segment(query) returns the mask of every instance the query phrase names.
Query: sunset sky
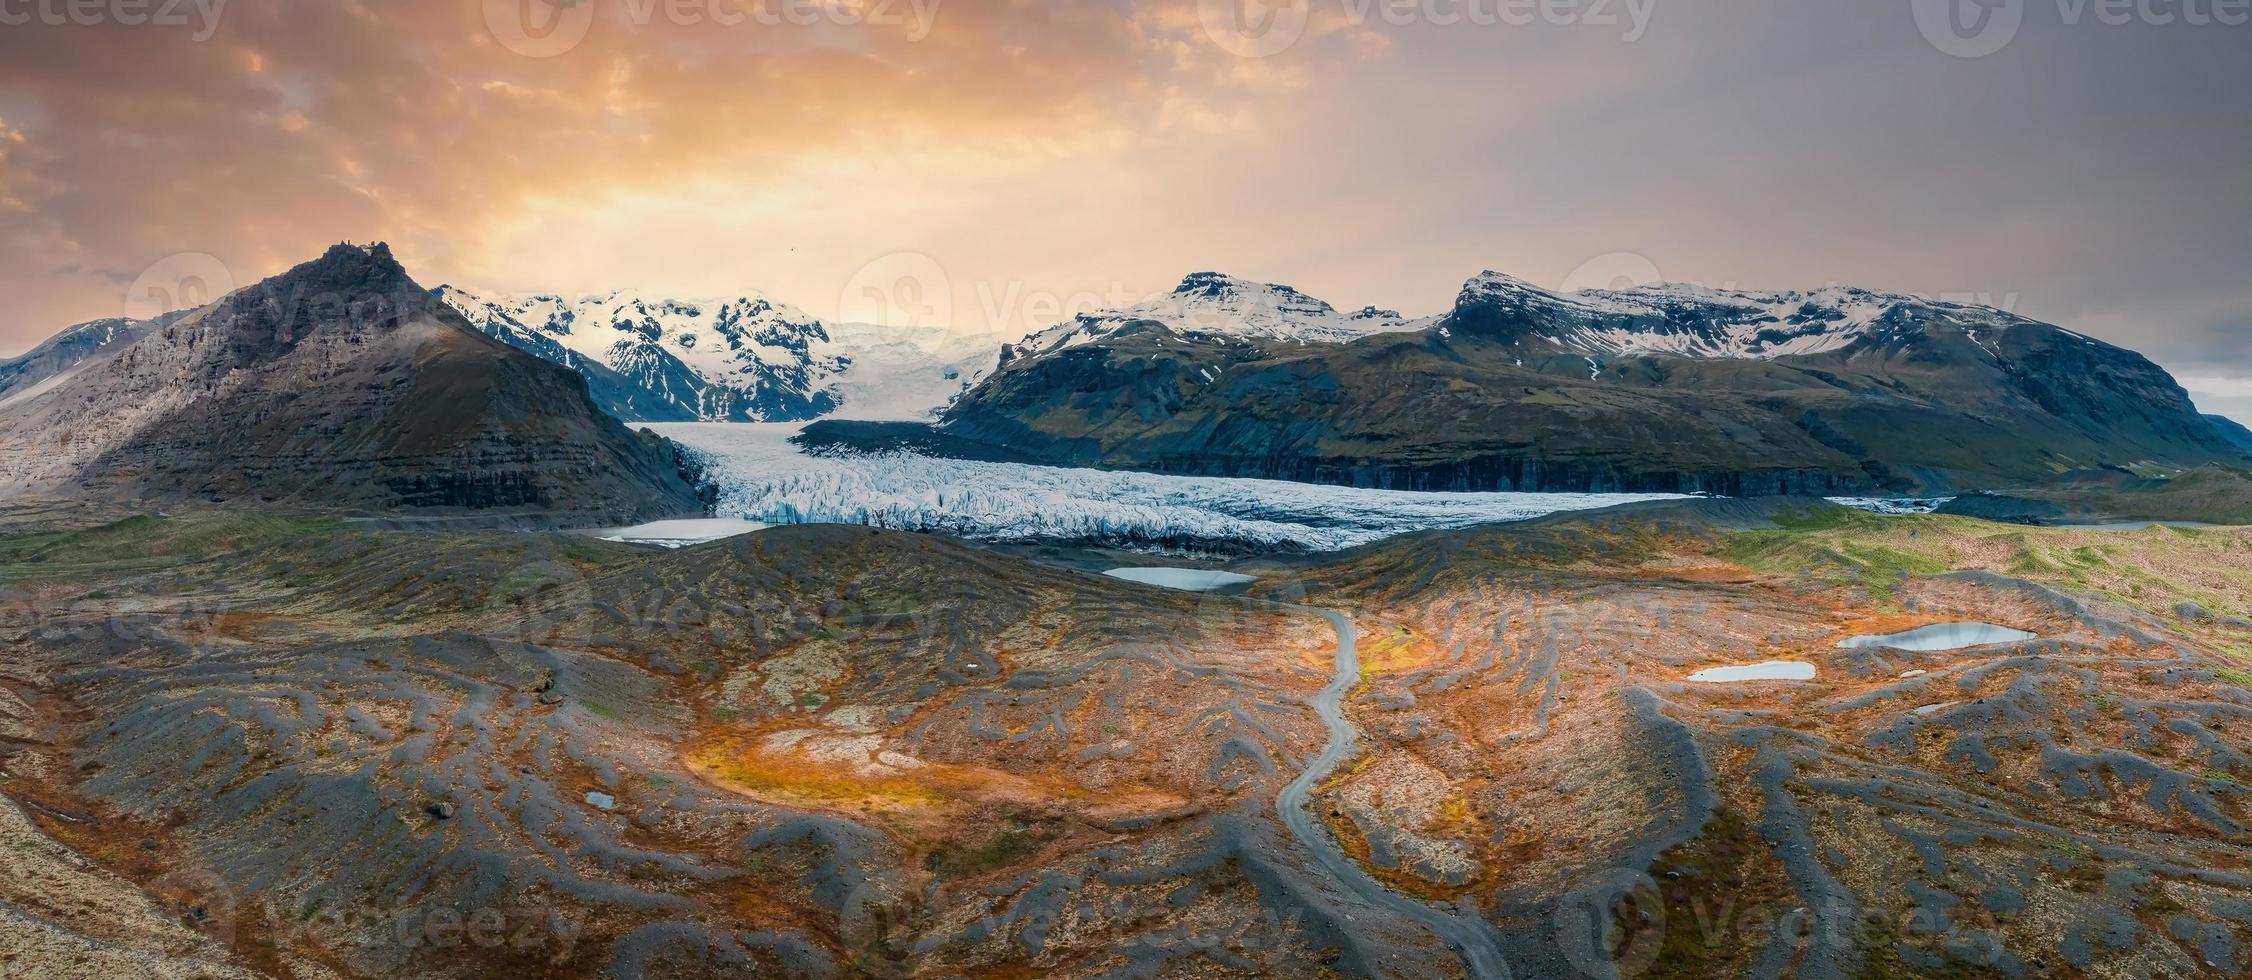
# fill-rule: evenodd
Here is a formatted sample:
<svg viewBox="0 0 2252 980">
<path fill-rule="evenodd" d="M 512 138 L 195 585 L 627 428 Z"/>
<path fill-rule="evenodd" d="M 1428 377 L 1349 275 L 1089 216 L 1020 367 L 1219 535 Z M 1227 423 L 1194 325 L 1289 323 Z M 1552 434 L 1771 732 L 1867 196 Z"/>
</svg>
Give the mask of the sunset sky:
<svg viewBox="0 0 2252 980">
<path fill-rule="evenodd" d="M 0 0 L 0 355 L 23 350 L 66 324 L 141 309 L 130 289 L 185 276 L 248 284 L 343 240 L 387 240 L 423 284 L 578 294 L 624 288 L 691 297 L 763 291 L 822 316 L 858 316 L 902 280 L 959 330 L 1023 334 L 1086 302 L 1140 297 L 1206 268 L 1296 286 L 1341 306 L 1439 312 L 1469 275 L 1489 267 L 1554 287 L 1644 268 L 1670 280 L 1776 289 L 1851 284 L 1988 301 L 2143 351 L 2176 373 L 2208 409 L 2252 416 L 2252 27 L 2237 23 L 2109 24 L 2071 0 L 2021 0 L 2014 37 L 1976 58 L 1931 40 L 1910 2 L 1555 0 L 1549 17 L 1502 17 L 1500 0 L 1430 0 L 1394 7 L 1355 0 L 1312 0 L 1302 32 L 1285 2 L 1255 35 L 1222 0 L 868 0 L 865 4 L 652 0 L 215 0 L 179 4 L 182 23 L 123 23 L 117 13 L 74 21 L 60 0 Z M 2163 9 L 2213 12 L 2212 0 L 2168 1 Z"/>
</svg>

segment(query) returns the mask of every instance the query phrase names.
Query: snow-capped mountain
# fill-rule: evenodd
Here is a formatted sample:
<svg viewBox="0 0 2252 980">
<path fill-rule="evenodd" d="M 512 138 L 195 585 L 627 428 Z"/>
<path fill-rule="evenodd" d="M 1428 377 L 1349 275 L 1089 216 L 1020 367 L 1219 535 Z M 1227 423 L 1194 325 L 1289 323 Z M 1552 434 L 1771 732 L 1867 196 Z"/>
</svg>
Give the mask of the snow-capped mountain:
<svg viewBox="0 0 2252 980">
<path fill-rule="evenodd" d="M 26 399 L 63 383 L 85 361 L 118 350 L 190 313 L 184 310 L 166 313 L 150 319 L 111 318 L 87 322 L 68 327 L 24 354 L 0 361 L 0 406 Z"/>
<path fill-rule="evenodd" d="M 1934 493 L 2036 483 L 2066 469 L 2108 465 L 2198 466 L 2245 459 L 2164 370 L 2135 353 L 1997 309 L 1847 287 L 1774 294 L 1671 285 L 1560 294 L 1490 271 L 1468 281 L 1451 312 L 1418 328 L 1305 347 L 1128 322 L 1093 338 L 1059 335 L 1054 346 L 1012 355 L 993 376 L 950 406 L 931 442 L 973 454 L 1004 446 L 1020 461 L 1150 469 L 1217 476 L 1298 479 L 1415 490 L 1688 490 L 1724 493 Z M 809 436 L 866 441 L 877 434 L 809 430 Z"/>
<path fill-rule="evenodd" d="M 926 417 L 993 368 L 1001 348 L 998 338 L 958 336 L 943 330 L 828 323 L 755 291 L 730 299 L 683 300 L 623 291 L 574 298 L 552 295 L 513 296 L 481 293 L 449 285 L 434 292 L 487 335 L 580 371 L 605 407 L 626 421 L 791 421 L 825 417 L 906 419 Z"/>
<path fill-rule="evenodd" d="M 1014 349 L 1016 355 L 1043 353 L 1102 340 L 1135 323 L 1154 320 L 1176 331 L 1260 339 L 1307 342 L 1343 342 L 1378 333 L 1421 328 L 1426 321 L 1410 321 L 1393 311 L 1371 307 L 1348 313 L 1286 285 L 1259 283 L 1214 272 L 1191 273 L 1169 294 L 1123 308 L 1088 312 L 1028 337 Z"/>
<path fill-rule="evenodd" d="M 1838 286 L 1808 291 L 1755 292 L 1681 284 L 1656 284 L 1621 290 L 1549 291 L 1501 273 L 1487 271 L 1471 279 L 1461 292 L 1452 321 L 1466 316 L 1541 323 L 1542 331 L 1522 331 L 1514 339 L 1533 349 L 1588 356 L 1671 355 L 1699 358 L 1768 360 L 1780 357 L 1834 353 L 1862 344 L 1888 347 L 1914 339 L 1933 321 L 1943 321 L 1990 350 L 1985 334 L 2035 322 L 1992 307 L 1952 303 L 1909 295 Z"/>
</svg>

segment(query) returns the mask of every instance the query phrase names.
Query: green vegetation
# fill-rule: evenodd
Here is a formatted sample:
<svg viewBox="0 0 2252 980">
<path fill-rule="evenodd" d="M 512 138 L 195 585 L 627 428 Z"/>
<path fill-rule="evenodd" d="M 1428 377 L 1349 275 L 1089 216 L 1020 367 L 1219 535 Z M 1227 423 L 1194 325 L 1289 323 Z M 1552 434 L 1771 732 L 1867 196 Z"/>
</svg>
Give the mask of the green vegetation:
<svg viewBox="0 0 2252 980">
<path fill-rule="evenodd" d="M 1874 602 L 1890 601 L 1903 577 L 1961 570 L 1987 570 L 2077 592 L 2105 596 L 2171 619 L 2178 605 L 2189 602 L 2220 616 L 2252 617 L 2252 528 L 2181 529 L 2157 527 L 2136 531 L 2103 531 L 2069 528 L 2033 528 L 1944 515 L 1884 516 L 1853 511 L 1833 510 L 1779 518 L 1777 528 L 1733 533 L 1719 546 L 1718 556 L 1767 575 L 1802 578 L 1833 587 L 1861 587 Z"/>
<path fill-rule="evenodd" d="M 1020 830 L 1005 830 L 973 846 L 951 842 L 942 843 L 927 855 L 924 862 L 925 869 L 942 881 L 974 876 L 1022 864 L 1035 858 L 1045 843 L 1056 836 L 1056 831 L 1044 824 Z"/>
<path fill-rule="evenodd" d="M 342 523 L 332 518 L 275 516 L 241 511 L 204 511 L 173 517 L 139 515 L 95 527 L 59 532 L 41 532 L 0 536 L 0 582 L 33 579 L 67 580 L 151 571 L 271 545 L 313 534 L 336 530 Z"/>
<path fill-rule="evenodd" d="M 1757 570 L 1775 574 L 1808 576 L 1834 586 L 1858 586 L 1875 602 L 1891 601 L 1900 583 L 1909 576 L 1935 574 L 1951 570 L 1951 557 L 1944 540 L 1953 525 L 1971 523 L 1952 518 L 1916 517 L 1890 517 L 1840 509 L 1777 519 L 1778 529 L 1743 532 L 1731 536 L 1719 553 L 1724 558 Z M 1887 522 L 1904 522 L 1909 535 L 1901 537 L 1903 526 Z"/>
<path fill-rule="evenodd" d="M 2176 520 L 2228 525 L 2252 524 L 2252 471 L 2216 463 L 2177 473 L 2144 474 L 2150 481 L 2137 486 L 2064 486 L 2015 493 L 2020 496 L 2055 504 L 2075 514 L 2098 514 L 2121 520 Z"/>
<path fill-rule="evenodd" d="M 2239 687 L 2252 691 L 2252 671 L 2230 668 L 2214 668 L 2215 673 L 2223 679 Z"/>
</svg>

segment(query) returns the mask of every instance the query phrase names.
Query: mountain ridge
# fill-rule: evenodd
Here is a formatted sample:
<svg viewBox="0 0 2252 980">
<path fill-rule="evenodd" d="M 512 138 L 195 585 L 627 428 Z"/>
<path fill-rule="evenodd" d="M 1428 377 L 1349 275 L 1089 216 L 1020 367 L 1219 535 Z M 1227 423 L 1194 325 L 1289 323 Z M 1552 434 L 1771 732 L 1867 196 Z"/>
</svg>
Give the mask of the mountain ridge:
<svg viewBox="0 0 2252 980">
<path fill-rule="evenodd" d="M 551 512 L 559 519 L 610 522 L 698 511 L 706 506 L 693 462 L 660 437 L 629 431 L 596 408 L 579 375 L 484 337 L 413 282 L 383 244 L 333 246 L 324 255 L 88 357 L 43 390 L 0 407 L 0 483 L 19 492 L 62 491 L 161 499 L 207 499 L 382 510 L 517 510 Z"/>
<path fill-rule="evenodd" d="M 629 422 L 715 421 L 780 422 L 835 416 L 919 417 L 929 415 L 994 366 L 1001 344 L 940 331 L 826 322 L 756 290 L 726 299 L 680 299 L 621 289 L 585 295 L 485 293 L 448 284 L 432 292 L 487 336 L 580 371 L 608 412 Z"/>
<path fill-rule="evenodd" d="M 2243 458 L 2163 370 L 2133 352 L 1999 309 L 1840 286 L 1793 294 L 1669 286 L 1562 294 L 1492 272 L 1470 279 L 1447 314 L 1339 343 L 1289 343 L 1179 329 L 1138 318 L 1098 336 L 1021 353 L 949 408 L 937 428 L 950 441 L 1004 445 L 1048 463 L 1413 489 L 1705 491 L 1725 494 L 1915 492 L 2015 485 L 2090 465 L 2184 467 Z M 818 424 L 806 431 L 809 442 L 852 447 L 883 440 Z"/>
</svg>

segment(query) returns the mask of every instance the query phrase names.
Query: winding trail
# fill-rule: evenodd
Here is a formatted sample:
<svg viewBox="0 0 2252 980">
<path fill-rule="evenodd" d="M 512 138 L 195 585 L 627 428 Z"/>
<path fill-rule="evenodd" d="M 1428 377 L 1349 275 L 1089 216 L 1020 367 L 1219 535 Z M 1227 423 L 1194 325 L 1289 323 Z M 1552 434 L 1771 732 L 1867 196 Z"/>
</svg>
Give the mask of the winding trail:
<svg viewBox="0 0 2252 980">
<path fill-rule="evenodd" d="M 1508 980 L 1512 976 L 1489 927 L 1473 915 L 1458 914 L 1390 890 L 1349 857 L 1315 817 L 1307 804 L 1311 789 L 1356 751 L 1358 732 L 1345 717 L 1341 706 L 1343 697 L 1360 683 L 1356 629 L 1348 616 L 1332 610 L 1292 605 L 1288 607 L 1319 615 L 1330 622 L 1339 638 L 1334 679 L 1310 702 L 1329 730 L 1329 739 L 1322 752 L 1277 796 L 1277 807 L 1284 824 L 1310 849 L 1319 863 L 1347 889 L 1372 904 L 1402 914 L 1431 930 L 1461 955 L 1468 976 L 1476 980 Z"/>
</svg>

